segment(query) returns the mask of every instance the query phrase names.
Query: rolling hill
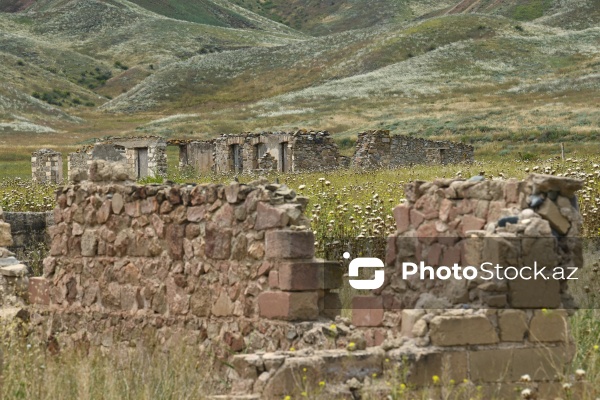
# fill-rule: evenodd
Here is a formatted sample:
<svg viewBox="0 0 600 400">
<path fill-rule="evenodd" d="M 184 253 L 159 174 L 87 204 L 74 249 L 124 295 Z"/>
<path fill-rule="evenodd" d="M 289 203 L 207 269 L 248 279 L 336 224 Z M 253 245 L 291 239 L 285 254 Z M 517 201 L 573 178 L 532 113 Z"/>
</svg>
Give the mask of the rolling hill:
<svg viewBox="0 0 600 400">
<path fill-rule="evenodd" d="M 593 99 L 598 97 L 600 54 L 600 3 L 595 0 L 352 0 L 341 1 L 279 0 L 0 0 L 0 132 L 4 145 L 31 145 L 50 137 L 62 147 L 89 137 L 120 133 L 149 133 L 204 138 L 219 133 L 244 130 L 307 127 L 332 130 L 342 139 L 366 128 L 388 128 L 395 132 L 485 142 L 550 134 L 585 141 L 595 137 L 600 119 L 600 111 Z"/>
</svg>

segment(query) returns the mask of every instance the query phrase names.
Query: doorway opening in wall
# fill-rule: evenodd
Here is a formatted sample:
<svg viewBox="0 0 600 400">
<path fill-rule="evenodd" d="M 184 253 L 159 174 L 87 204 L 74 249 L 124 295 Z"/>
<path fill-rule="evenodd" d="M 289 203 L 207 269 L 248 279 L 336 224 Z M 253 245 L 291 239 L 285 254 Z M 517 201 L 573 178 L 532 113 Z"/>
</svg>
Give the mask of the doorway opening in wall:
<svg viewBox="0 0 600 400">
<path fill-rule="evenodd" d="M 282 142 L 281 144 L 280 142 L 279 161 L 279 171 L 282 172 L 288 172 L 289 167 L 288 162 L 288 142 Z"/>
<path fill-rule="evenodd" d="M 259 168 L 259 164 L 260 160 L 265 154 L 267 151 L 267 147 L 265 143 L 259 143 L 255 145 L 256 149 L 256 155 L 255 164 L 254 168 L 256 169 Z"/>
<path fill-rule="evenodd" d="M 230 147 L 230 158 L 232 161 L 232 171 L 237 174 L 242 172 L 243 170 L 242 156 L 241 152 L 242 148 L 239 144 L 232 144 Z"/>
<path fill-rule="evenodd" d="M 137 179 L 142 179 L 148 177 L 148 148 L 136 148 L 136 171 Z"/>
</svg>

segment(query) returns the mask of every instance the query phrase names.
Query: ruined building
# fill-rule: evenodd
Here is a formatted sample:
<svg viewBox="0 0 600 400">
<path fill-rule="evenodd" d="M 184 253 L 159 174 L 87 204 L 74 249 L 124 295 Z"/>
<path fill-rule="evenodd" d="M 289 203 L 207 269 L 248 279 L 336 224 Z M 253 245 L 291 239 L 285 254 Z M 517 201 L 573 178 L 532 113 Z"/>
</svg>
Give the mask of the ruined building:
<svg viewBox="0 0 600 400">
<path fill-rule="evenodd" d="M 163 176 L 167 174 L 167 145 L 179 147 L 179 168 L 192 168 L 198 173 L 241 173 L 253 171 L 262 172 L 274 171 L 285 172 L 295 172 L 349 167 L 358 168 L 386 168 L 416 164 L 448 164 L 474 161 L 474 146 L 449 141 L 435 141 L 403 135 L 391 135 L 388 130 L 370 131 L 359 134 L 354 155 L 350 158 L 340 155 L 338 147 L 328 131 L 313 131 L 300 130 L 293 132 L 266 132 L 223 135 L 216 139 L 205 141 L 176 139 L 167 141 L 155 136 L 105 139 L 68 155 L 68 177 L 71 182 L 80 172 L 85 174 L 92 160 L 101 160 L 124 163 L 128 174 L 135 179 Z M 34 180 L 58 182 L 62 181 L 62 159 L 59 153 L 44 149 L 32 154 L 32 173 Z M 86 178 L 81 175 L 78 180 Z"/>
<path fill-rule="evenodd" d="M 351 167 L 369 168 L 392 167 L 415 164 L 450 164 L 464 162 L 472 162 L 474 158 L 474 150 L 473 146 L 451 141 L 435 141 L 403 135 L 392 135 L 386 130 L 364 132 L 358 135 L 356 149 L 351 161 Z"/>
<path fill-rule="evenodd" d="M 274 170 L 282 172 L 293 172 L 334 168 L 338 167 L 340 158 L 337 146 L 327 131 L 319 132 L 301 130 L 292 133 L 280 132 L 245 133 L 237 135 L 223 135 L 215 140 L 209 141 L 177 141 L 171 142 L 180 146 L 180 167 L 191 166 L 201 173 L 213 171 L 219 173 L 233 172 L 240 173 L 247 171 L 259 170 L 263 171 Z"/>
<path fill-rule="evenodd" d="M 69 179 L 72 180 L 74 175 L 78 171 L 86 171 L 93 160 L 101 160 L 126 163 L 128 174 L 137 179 L 152 177 L 165 176 L 167 171 L 166 142 L 163 138 L 150 136 L 148 137 L 135 137 L 113 138 L 95 143 L 94 145 L 85 147 L 74 153 L 69 153 L 68 163 Z"/>
</svg>

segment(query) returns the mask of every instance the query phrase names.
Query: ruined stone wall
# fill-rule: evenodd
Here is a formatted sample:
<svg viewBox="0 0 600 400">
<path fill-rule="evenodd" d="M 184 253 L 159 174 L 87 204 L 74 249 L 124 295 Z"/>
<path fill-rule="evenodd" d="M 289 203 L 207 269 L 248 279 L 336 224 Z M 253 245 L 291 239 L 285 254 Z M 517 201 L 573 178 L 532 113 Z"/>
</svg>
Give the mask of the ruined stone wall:
<svg viewBox="0 0 600 400">
<path fill-rule="evenodd" d="M 29 282 L 28 278 L 29 272 L 28 268 L 14 257 L 16 255 L 7 248 L 13 246 L 14 242 L 11 233 L 11 225 L 4 221 L 4 214 L 0 208 L 0 323 L 5 322 L 6 319 L 11 319 L 15 317 L 19 314 L 20 309 L 15 307 L 24 305 L 27 297 Z"/>
<path fill-rule="evenodd" d="M 79 171 L 87 171 L 88 167 L 88 164 L 91 160 L 91 156 L 85 151 L 81 151 L 79 152 L 69 153 L 68 158 L 68 176 L 69 182 L 72 182 Z"/>
<path fill-rule="evenodd" d="M 475 159 L 473 146 L 451 141 L 435 141 L 403 135 L 391 135 L 388 130 L 370 131 L 359 134 L 355 152 L 350 164 L 353 167 L 368 168 L 391 167 L 415 164 L 448 164 L 464 162 L 471 162 Z"/>
<path fill-rule="evenodd" d="M 62 183 L 63 177 L 63 171 L 62 154 L 53 150 L 47 149 L 41 149 L 32 153 L 31 163 L 32 167 L 32 179 L 34 182 L 45 183 Z"/>
<path fill-rule="evenodd" d="M 57 207 L 54 212 L 56 225 L 50 228 L 52 243 L 49 257 L 44 260 L 44 283 L 36 282 L 35 293 L 46 293 L 46 297 L 36 296 L 44 328 L 54 332 L 62 346 L 87 343 L 108 346 L 136 343 L 159 345 L 170 338 L 185 338 L 199 344 L 207 340 L 219 348 L 225 342 L 233 351 L 289 348 L 309 327 L 304 327 L 291 337 L 287 320 L 311 321 L 323 314 L 323 298 L 329 294 L 320 276 L 326 263 L 314 258 L 314 237 L 303 214 L 306 200 L 284 186 L 261 181 L 249 186 L 236 183 L 229 185 L 168 186 L 158 185 L 139 186 L 123 182 L 106 184 L 106 177 L 94 172 L 106 170 L 104 165 L 91 168 L 90 178 L 96 180 L 66 187 L 57 194 Z"/>
<path fill-rule="evenodd" d="M 235 165 L 232 145 L 237 145 L 238 157 L 238 172 L 266 169 L 260 166 L 260 159 L 267 153 L 276 161 L 276 170 L 284 172 L 293 172 L 314 170 L 335 168 L 339 166 L 340 158 L 337 146 L 327 131 L 301 131 L 292 132 L 275 132 L 247 133 L 236 135 L 223 135 L 215 141 L 214 160 L 216 172 L 233 172 Z"/>
<path fill-rule="evenodd" d="M 193 167 L 198 173 L 208 173 L 213 171 L 214 165 L 214 159 L 215 145 L 213 141 L 193 141 L 184 145 L 180 145 L 180 160 L 179 167 L 182 168 L 189 166 Z"/>
<path fill-rule="evenodd" d="M 331 137 L 328 132 L 311 132 L 310 134 L 296 135 L 293 147 L 293 171 L 316 171 L 326 169 L 332 169 L 340 166 L 339 149 Z"/>
<path fill-rule="evenodd" d="M 339 316 L 342 306 L 337 290 L 343 285 L 339 264 L 314 259 L 314 236 L 303 213 L 307 200 L 284 186 L 260 181 L 252 184 L 164 186 L 107 182 L 106 166 L 97 166 L 90 171 L 92 181 L 66 187 L 58 193 L 50 256 L 44 262 L 44 278 L 30 285 L 36 305 L 38 331 L 56 336 L 61 346 L 85 343 L 106 347 L 154 343 L 165 346 L 185 338 L 187 345 L 224 343 L 235 354 L 223 376 L 232 384 L 232 395 L 271 399 L 300 395 L 306 387 L 319 388 L 319 381 L 327 382 L 321 393 L 329 398 L 354 398 L 361 390 L 381 399 L 390 394 L 389 380 L 398 379 L 411 390 L 444 390 L 471 391 L 482 398 L 509 398 L 527 374 L 537 399 L 553 398 L 562 390 L 558 380 L 574 352 L 567 320 L 573 304 L 564 280 L 537 281 L 425 280 L 401 278 L 402 262 L 424 262 L 436 269 L 452 264 L 477 265 L 483 260 L 519 266 L 535 260 L 552 267 L 581 267 L 580 217 L 575 194 L 583 182 L 551 176 L 533 175 L 524 181 L 455 180 L 439 179 L 433 182 L 414 182 L 405 187 L 406 202 L 393 209 L 398 232 L 388 240 L 384 285 L 370 294 L 354 293 L 350 320 Z M 439 387 L 431 380 L 437 375 Z"/>
<path fill-rule="evenodd" d="M 520 267 L 532 264 L 534 260 L 551 268 L 582 267 L 582 251 L 579 236 L 581 221 L 574 192 L 582 187 L 582 181 L 533 174 L 525 181 L 482 181 L 479 177 L 470 181 L 441 179 L 430 182 L 414 182 L 406 187 L 407 202 L 393 209 L 398 231 L 388 239 L 384 286 L 368 295 L 356 293 L 352 299 L 352 321 L 337 317 L 335 325 L 321 328 L 342 351 L 305 349 L 300 351 L 234 356 L 237 378 L 261 398 L 280 398 L 287 395 L 300 395 L 305 387 L 318 387 L 319 382 L 327 381 L 326 397 L 355 398 L 360 393 L 383 399 L 404 384 L 403 394 L 417 398 L 514 398 L 526 387 L 531 398 L 552 399 L 563 393 L 564 367 L 573 359 L 575 348 L 569 330 L 568 317 L 575 307 L 564 279 L 544 281 L 518 280 L 421 280 L 417 277 L 401 278 L 402 262 L 422 262 L 431 267 L 479 265 L 484 261 Z M 573 395 L 581 397 L 589 389 L 583 381 L 572 386 Z"/>
<path fill-rule="evenodd" d="M 147 172 L 147 177 L 155 177 L 166 176 L 167 168 L 166 142 L 163 138 L 150 136 L 151 137 L 138 137 L 112 138 L 99 141 L 92 146 L 88 146 L 75 153 L 69 154 L 68 175 L 71 182 L 86 179 L 85 173 L 93 160 L 102 160 L 123 163 L 126 167 L 129 175 L 138 178 L 138 159 L 141 150 L 146 152 L 145 164 L 142 159 L 142 169 Z"/>
<path fill-rule="evenodd" d="M 47 244 L 49 240 L 46 228 L 54 224 L 53 212 L 4 212 L 4 221 L 10 224 L 12 233 L 13 243 L 10 247 L 12 251 L 24 250 L 40 244 Z"/>
</svg>

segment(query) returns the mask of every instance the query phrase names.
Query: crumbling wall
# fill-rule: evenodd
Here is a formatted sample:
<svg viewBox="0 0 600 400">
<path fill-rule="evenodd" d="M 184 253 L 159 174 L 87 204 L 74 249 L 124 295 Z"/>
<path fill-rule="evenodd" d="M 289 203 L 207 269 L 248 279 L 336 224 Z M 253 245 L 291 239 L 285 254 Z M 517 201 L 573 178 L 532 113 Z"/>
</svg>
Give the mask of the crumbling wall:
<svg viewBox="0 0 600 400">
<path fill-rule="evenodd" d="M 27 297 L 29 282 L 28 278 L 29 272 L 28 267 L 16 259 L 14 254 L 7 248 L 15 245 L 11 233 L 11 225 L 4 221 L 4 214 L 0 208 L 0 320 L 11 319 L 18 316 L 20 319 L 19 310 L 15 307 L 24 305 Z"/>
<path fill-rule="evenodd" d="M 392 135 L 386 130 L 364 132 L 358 135 L 355 153 L 350 163 L 351 167 L 370 168 L 384 168 L 416 164 L 450 164 L 464 162 L 474 162 L 474 150 L 473 146 L 451 141 L 435 141 L 403 135 Z"/>
<path fill-rule="evenodd" d="M 47 149 L 41 149 L 32 153 L 31 163 L 32 165 L 32 178 L 33 182 L 58 184 L 62 183 L 63 177 L 63 173 L 62 154 L 53 150 Z"/>
<path fill-rule="evenodd" d="M 402 393 L 414 392 L 415 398 L 462 398 L 475 395 L 484 398 L 513 398 L 516 390 L 527 388 L 530 398 L 555 398 L 563 391 L 564 369 L 574 356 L 575 348 L 569 330 L 568 316 L 575 306 L 567 289 L 566 279 L 535 280 L 515 279 L 482 280 L 480 276 L 471 280 L 421 279 L 417 276 L 402 277 L 403 262 L 424 263 L 437 271 L 446 266 L 479 266 L 484 262 L 499 263 L 502 268 L 532 266 L 534 260 L 552 271 L 583 266 L 580 235 L 581 221 L 574 192 L 582 187 L 582 181 L 543 175 L 532 175 L 525 181 L 484 181 L 480 176 L 468 181 L 444 179 L 408 184 L 405 192 L 407 201 L 393 209 L 398 231 L 388 239 L 384 285 L 370 295 L 356 294 L 352 300 L 352 321 L 337 318 L 335 324 L 321 329 L 344 350 L 314 350 L 307 346 L 301 351 L 234 356 L 240 394 L 252 390 L 261 398 L 279 398 L 289 395 L 299 395 L 308 388 L 318 392 L 319 382 L 327 382 L 326 396 L 356 397 L 360 391 L 382 399 L 403 386 Z M 570 389 L 580 397 L 588 389 L 582 381 Z"/>
<path fill-rule="evenodd" d="M 50 241 L 47 232 L 47 227 L 54 224 L 53 212 L 4 212 L 4 220 L 10 224 L 12 233 L 13 243 L 10 247 L 12 251 L 29 249 L 39 244 L 46 244 Z"/>
<path fill-rule="evenodd" d="M 70 182 L 86 179 L 85 173 L 93 160 L 101 160 L 125 164 L 129 175 L 138 179 L 146 177 L 155 177 L 166 176 L 167 170 L 167 159 L 166 150 L 167 142 L 161 137 L 148 136 L 150 137 L 137 137 L 111 138 L 97 142 L 92 146 L 87 146 L 74 153 L 69 154 L 68 174 Z"/>
<path fill-rule="evenodd" d="M 199 344 L 207 340 L 220 346 L 224 341 L 233 351 L 288 348 L 308 327 L 290 337 L 288 320 L 311 321 L 324 314 L 323 301 L 330 291 L 319 275 L 330 265 L 314 257 L 314 236 L 303 213 L 307 201 L 284 186 L 258 181 L 251 185 L 157 185 L 139 186 L 131 183 L 115 165 L 112 177 L 108 163 L 93 162 L 89 174 L 91 180 L 65 187 L 57 195 L 57 207 L 54 212 L 56 225 L 50 228 L 52 243 L 49 257 L 44 260 L 44 287 L 36 286 L 36 293 L 46 293 L 45 299 L 38 296 L 39 312 L 48 318 L 62 346 L 86 342 L 108 346 L 139 342 L 148 345 L 159 345 L 169 338 L 186 338 Z M 304 273 L 297 275 L 294 271 L 296 267 Z"/>
<path fill-rule="evenodd" d="M 107 347 L 154 343 L 165 346 L 184 339 L 188 345 L 223 343 L 235 354 L 223 376 L 232 383 L 232 395 L 271 399 L 299 395 L 309 387 L 322 391 L 322 396 L 355 397 L 362 390 L 380 398 L 390 395 L 390 379 L 410 390 L 472 390 L 483 398 L 508 398 L 525 376 L 539 399 L 558 395 L 563 368 L 573 358 L 574 348 L 569 331 L 568 316 L 574 306 L 564 280 L 425 280 L 402 276 L 403 262 L 423 262 L 437 270 L 452 264 L 477 265 L 483 261 L 520 266 L 536 261 L 554 268 L 582 267 L 579 214 L 575 195 L 582 181 L 536 174 L 523 181 L 489 181 L 477 176 L 468 181 L 444 179 L 409 184 L 405 189 L 406 201 L 393 210 L 398 231 L 388 239 L 384 285 L 369 295 L 356 294 L 352 301 L 352 320 L 339 316 L 342 306 L 337 290 L 343 285 L 339 264 L 314 259 L 314 236 L 303 213 L 307 200 L 282 185 L 259 181 L 249 185 L 134 185 L 105 165 L 96 165 L 89 174 L 92 181 L 66 187 L 58 193 L 50 255 L 44 262 L 44 277 L 32 284 L 40 332 L 51 333 L 63 346 L 84 343 Z"/>
<path fill-rule="evenodd" d="M 214 159 L 215 145 L 213 141 L 192 141 L 187 143 L 179 145 L 180 150 L 179 159 L 179 167 L 182 168 L 189 166 L 193 167 L 198 173 L 208 173 L 213 171 L 214 165 Z"/>
</svg>

